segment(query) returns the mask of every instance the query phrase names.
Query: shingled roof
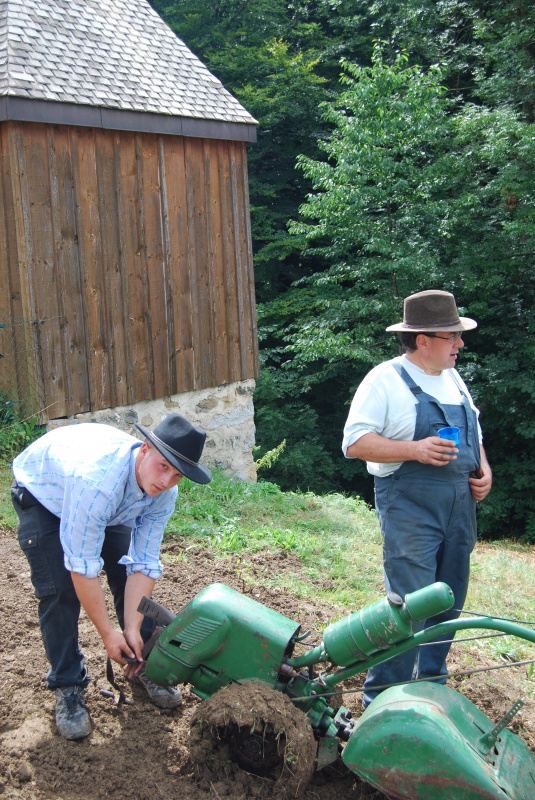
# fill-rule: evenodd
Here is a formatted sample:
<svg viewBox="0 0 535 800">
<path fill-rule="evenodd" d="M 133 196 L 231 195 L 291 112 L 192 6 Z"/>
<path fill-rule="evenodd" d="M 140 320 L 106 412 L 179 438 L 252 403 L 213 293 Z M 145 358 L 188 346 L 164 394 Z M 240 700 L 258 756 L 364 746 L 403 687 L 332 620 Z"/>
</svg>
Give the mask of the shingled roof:
<svg viewBox="0 0 535 800">
<path fill-rule="evenodd" d="M 146 0 L 0 0 L 0 119 L 23 119 L 136 130 L 155 130 L 186 135 L 212 135 L 216 138 L 233 138 L 252 141 L 255 137 L 255 120 L 163 21 Z"/>
</svg>

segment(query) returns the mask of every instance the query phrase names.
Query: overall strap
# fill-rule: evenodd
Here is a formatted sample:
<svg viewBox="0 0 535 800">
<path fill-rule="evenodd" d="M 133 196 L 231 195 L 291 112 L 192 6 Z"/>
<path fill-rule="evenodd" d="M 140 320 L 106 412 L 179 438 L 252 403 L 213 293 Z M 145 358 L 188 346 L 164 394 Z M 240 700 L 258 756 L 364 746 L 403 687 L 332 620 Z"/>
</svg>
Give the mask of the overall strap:
<svg viewBox="0 0 535 800">
<path fill-rule="evenodd" d="M 414 380 L 405 368 L 398 363 L 391 364 L 410 390 L 417 402 L 416 409 L 417 420 L 415 434 L 418 427 L 422 412 L 421 406 L 429 403 L 440 409 L 445 421 L 444 426 L 458 424 L 451 419 L 451 410 L 459 407 L 464 409 L 464 415 L 466 418 L 466 422 L 468 441 L 470 441 L 472 434 L 472 427 L 469 415 L 471 408 L 467 397 L 456 380 L 455 383 L 459 390 L 461 395 L 461 402 L 458 406 L 454 406 L 443 404 L 435 397 L 424 391 Z"/>
<path fill-rule="evenodd" d="M 454 382 L 456 385 L 462 397 L 468 399 L 468 397 L 461 384 L 456 374 L 452 370 L 451 375 L 451 377 Z"/>
<path fill-rule="evenodd" d="M 393 363 L 392 366 L 404 381 L 408 387 L 415 397 L 419 394 L 425 394 L 421 388 L 413 379 L 410 375 L 401 364 L 397 363 Z"/>
<path fill-rule="evenodd" d="M 462 404 L 465 410 L 467 422 L 467 442 L 469 445 L 478 441 L 477 420 L 476 412 L 473 409 L 471 405 L 467 394 L 461 385 L 457 376 L 452 371 L 451 376 L 461 395 L 462 399 Z"/>
</svg>

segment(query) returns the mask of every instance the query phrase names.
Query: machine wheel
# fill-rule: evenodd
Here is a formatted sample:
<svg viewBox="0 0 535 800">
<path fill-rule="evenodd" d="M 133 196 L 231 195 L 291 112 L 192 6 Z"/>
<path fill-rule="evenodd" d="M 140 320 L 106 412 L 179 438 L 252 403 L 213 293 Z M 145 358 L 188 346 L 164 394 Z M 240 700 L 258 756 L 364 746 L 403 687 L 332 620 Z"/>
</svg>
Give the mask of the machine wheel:
<svg viewBox="0 0 535 800">
<path fill-rule="evenodd" d="M 192 718 L 190 734 L 190 751 L 196 778 L 202 782 L 216 783 L 223 781 L 245 790 L 254 787 L 254 796 L 297 798 L 302 795 L 315 770 L 317 746 L 309 720 L 303 712 L 296 708 L 287 696 L 257 680 L 239 684 L 231 684 L 218 691 L 213 697 L 199 705 Z"/>
</svg>

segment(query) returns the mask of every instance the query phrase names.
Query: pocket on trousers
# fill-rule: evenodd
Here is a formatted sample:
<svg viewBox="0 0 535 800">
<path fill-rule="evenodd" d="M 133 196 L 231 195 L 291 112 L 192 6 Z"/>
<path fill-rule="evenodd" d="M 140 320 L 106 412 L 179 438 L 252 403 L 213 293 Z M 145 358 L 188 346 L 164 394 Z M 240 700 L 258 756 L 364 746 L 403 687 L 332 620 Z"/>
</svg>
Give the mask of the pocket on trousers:
<svg viewBox="0 0 535 800">
<path fill-rule="evenodd" d="M 31 579 L 35 592 L 35 597 L 40 598 L 51 595 L 56 593 L 56 585 L 49 562 L 40 546 L 39 535 L 38 531 L 21 533 L 19 530 L 19 544 L 25 555 L 30 565 Z"/>
</svg>

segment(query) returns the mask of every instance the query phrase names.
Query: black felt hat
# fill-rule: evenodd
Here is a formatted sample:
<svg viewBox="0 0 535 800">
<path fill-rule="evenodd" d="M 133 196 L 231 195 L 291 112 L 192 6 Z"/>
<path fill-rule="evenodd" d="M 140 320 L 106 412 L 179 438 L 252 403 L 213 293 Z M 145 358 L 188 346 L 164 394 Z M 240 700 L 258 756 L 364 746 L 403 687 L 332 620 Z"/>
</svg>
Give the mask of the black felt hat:
<svg viewBox="0 0 535 800">
<path fill-rule="evenodd" d="M 205 432 L 192 426 L 185 418 L 177 414 L 170 414 L 151 432 L 145 430 L 136 423 L 136 427 L 178 471 L 182 472 L 189 479 L 199 484 L 208 484 L 212 478 L 211 471 L 199 463 L 206 437 Z"/>
</svg>

